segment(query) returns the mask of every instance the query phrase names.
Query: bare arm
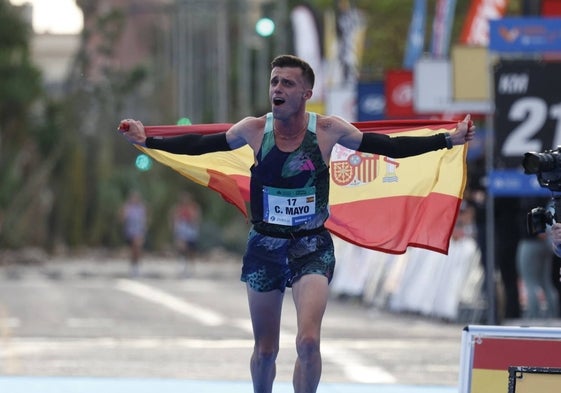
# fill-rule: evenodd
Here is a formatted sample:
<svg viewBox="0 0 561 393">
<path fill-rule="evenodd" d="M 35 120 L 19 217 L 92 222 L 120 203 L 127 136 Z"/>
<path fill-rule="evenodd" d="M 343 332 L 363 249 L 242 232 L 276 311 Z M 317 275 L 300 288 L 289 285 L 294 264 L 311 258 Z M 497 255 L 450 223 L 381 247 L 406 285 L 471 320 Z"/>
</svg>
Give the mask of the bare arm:
<svg viewBox="0 0 561 393">
<path fill-rule="evenodd" d="M 248 144 L 255 150 L 261 144 L 262 132 L 265 122 L 264 118 L 246 117 L 232 126 L 226 133 L 226 138 L 231 148 L 234 149 L 241 147 Z"/>
</svg>

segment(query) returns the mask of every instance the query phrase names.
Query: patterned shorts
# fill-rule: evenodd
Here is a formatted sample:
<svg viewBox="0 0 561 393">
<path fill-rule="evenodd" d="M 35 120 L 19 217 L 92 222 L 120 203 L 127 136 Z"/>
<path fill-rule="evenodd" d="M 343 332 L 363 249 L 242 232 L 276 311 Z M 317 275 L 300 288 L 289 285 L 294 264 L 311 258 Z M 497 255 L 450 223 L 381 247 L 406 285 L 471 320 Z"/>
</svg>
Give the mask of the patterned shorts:
<svg viewBox="0 0 561 393">
<path fill-rule="evenodd" d="M 283 292 L 302 276 L 308 274 L 319 274 L 325 276 L 331 282 L 335 265 L 335 259 L 333 242 L 330 233 L 326 230 L 318 234 L 292 239 L 277 238 L 264 235 L 251 230 L 249 234 L 246 253 L 243 258 L 241 281 L 246 282 L 253 289 L 260 292 L 265 292 L 277 289 Z"/>
</svg>

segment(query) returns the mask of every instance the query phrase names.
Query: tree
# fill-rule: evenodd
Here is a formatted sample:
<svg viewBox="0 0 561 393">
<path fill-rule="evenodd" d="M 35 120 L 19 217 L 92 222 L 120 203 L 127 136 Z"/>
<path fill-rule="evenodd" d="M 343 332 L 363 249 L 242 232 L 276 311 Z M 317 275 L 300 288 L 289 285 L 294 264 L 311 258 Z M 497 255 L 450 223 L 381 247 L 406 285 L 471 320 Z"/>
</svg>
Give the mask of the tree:
<svg viewBox="0 0 561 393">
<path fill-rule="evenodd" d="M 23 228 L 27 223 L 25 213 L 25 202 L 29 201 L 32 185 L 39 180 L 36 170 L 39 162 L 41 161 L 39 147 L 32 129 L 32 108 L 42 95 L 40 72 L 31 62 L 29 44 L 32 30 L 16 9 L 6 0 L 0 0 L 0 78 L 1 82 L 0 87 L 0 244 L 12 244 L 21 240 Z"/>
</svg>

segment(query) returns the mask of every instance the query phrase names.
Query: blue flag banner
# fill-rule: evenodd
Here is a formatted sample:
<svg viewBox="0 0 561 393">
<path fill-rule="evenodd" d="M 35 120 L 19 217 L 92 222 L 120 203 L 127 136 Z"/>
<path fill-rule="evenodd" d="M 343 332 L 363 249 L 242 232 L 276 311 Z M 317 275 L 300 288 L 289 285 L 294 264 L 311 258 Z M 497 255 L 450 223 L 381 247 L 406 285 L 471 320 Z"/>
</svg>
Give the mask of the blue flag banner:
<svg viewBox="0 0 561 393">
<path fill-rule="evenodd" d="M 422 55 L 424 48 L 424 39 L 426 19 L 427 9 L 427 0 L 415 0 L 412 17 L 409 29 L 407 44 L 403 65 L 403 69 L 412 69 L 415 63 Z"/>
<path fill-rule="evenodd" d="M 433 32 L 431 44 L 431 53 L 433 57 L 440 58 L 444 58 L 448 56 L 450 41 L 451 30 L 454 19 L 454 13 L 456 6 L 456 0 L 437 0 L 435 16 L 433 23 Z"/>
</svg>

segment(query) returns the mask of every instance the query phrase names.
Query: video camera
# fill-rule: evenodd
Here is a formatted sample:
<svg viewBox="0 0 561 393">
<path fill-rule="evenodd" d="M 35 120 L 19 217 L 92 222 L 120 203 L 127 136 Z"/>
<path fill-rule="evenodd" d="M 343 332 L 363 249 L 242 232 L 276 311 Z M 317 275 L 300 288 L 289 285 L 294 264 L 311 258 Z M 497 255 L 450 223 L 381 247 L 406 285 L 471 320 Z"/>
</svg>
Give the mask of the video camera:
<svg viewBox="0 0 561 393">
<path fill-rule="evenodd" d="M 532 152 L 525 152 L 522 164 L 524 169 L 524 174 L 536 174 L 539 183 L 541 187 L 548 188 L 552 193 L 561 192 L 561 146 L 558 146 L 556 150 L 548 150 L 540 153 Z M 551 225 L 555 222 L 561 222 L 561 195 L 554 194 L 552 198 L 554 210 L 549 209 L 542 207 L 533 208 L 527 215 L 527 229 L 529 234 L 534 235 L 545 232 L 547 225 Z"/>
</svg>

